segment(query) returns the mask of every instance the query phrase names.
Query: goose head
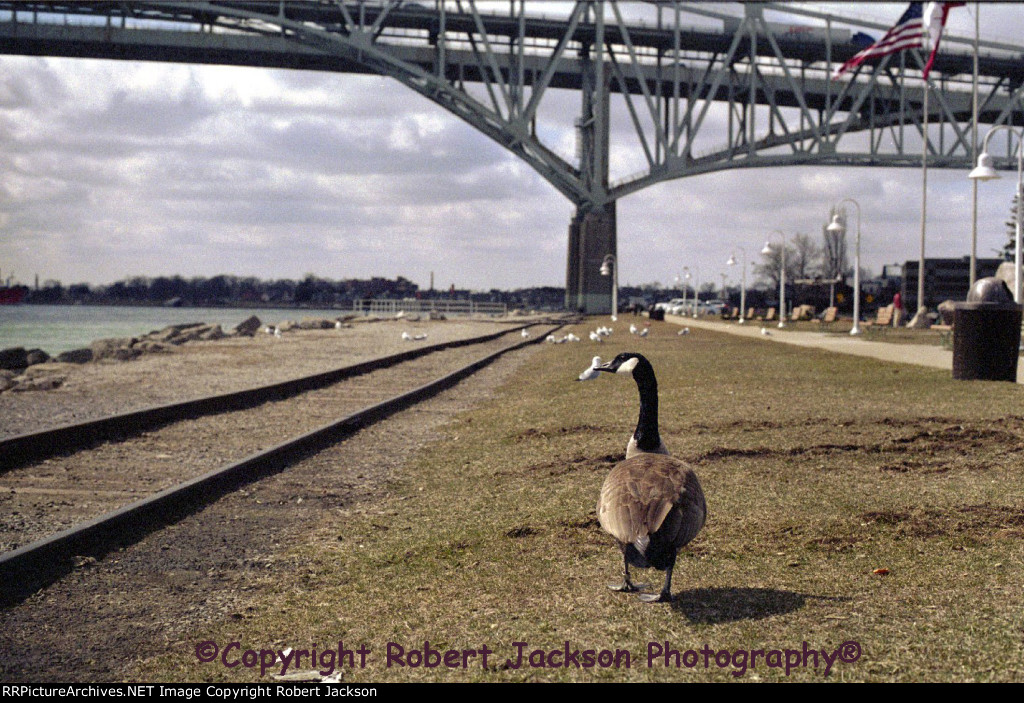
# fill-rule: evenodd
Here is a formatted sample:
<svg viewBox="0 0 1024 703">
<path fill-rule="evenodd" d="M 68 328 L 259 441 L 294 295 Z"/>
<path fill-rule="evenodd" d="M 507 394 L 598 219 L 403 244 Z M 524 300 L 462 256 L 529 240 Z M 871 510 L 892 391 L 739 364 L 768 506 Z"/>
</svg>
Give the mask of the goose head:
<svg viewBox="0 0 1024 703">
<path fill-rule="evenodd" d="M 658 400 L 657 383 L 653 367 L 643 355 L 633 352 L 622 352 L 611 361 L 595 367 L 598 371 L 631 375 L 636 383 L 638 388 L 640 403 L 639 417 L 636 429 L 629 441 L 626 454 L 627 458 L 642 453 L 654 453 L 669 454 L 658 432 Z"/>
</svg>

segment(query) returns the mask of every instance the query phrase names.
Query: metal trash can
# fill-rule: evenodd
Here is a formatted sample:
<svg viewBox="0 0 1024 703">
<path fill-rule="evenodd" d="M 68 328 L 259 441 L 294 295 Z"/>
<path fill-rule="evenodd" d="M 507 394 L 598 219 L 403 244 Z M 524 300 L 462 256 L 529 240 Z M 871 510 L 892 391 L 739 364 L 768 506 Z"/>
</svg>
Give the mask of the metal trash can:
<svg viewBox="0 0 1024 703">
<path fill-rule="evenodd" d="M 649 319 L 659 321 L 657 320 L 663 321 L 664 319 L 665 313 L 664 309 L 651 309 L 649 315 Z"/>
<path fill-rule="evenodd" d="M 992 277 L 977 280 L 965 302 L 955 304 L 954 311 L 952 377 L 957 380 L 997 380 L 1015 382 L 1016 378 L 1021 335 L 1022 306 L 1013 302 L 1012 295 L 1003 280 Z"/>
</svg>

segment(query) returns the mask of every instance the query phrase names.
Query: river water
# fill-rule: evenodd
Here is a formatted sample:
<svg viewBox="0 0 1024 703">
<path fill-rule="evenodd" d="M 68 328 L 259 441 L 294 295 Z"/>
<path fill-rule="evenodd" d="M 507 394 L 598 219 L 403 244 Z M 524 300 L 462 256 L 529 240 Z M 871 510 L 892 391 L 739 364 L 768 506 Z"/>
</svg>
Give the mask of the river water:
<svg viewBox="0 0 1024 703">
<path fill-rule="evenodd" d="M 99 306 L 75 305 L 0 305 L 0 350 L 12 347 L 39 348 L 54 356 L 65 351 L 88 346 L 94 339 L 140 336 L 169 325 L 197 322 L 220 324 L 226 332 L 253 314 L 265 324 L 275 324 L 288 319 L 298 320 L 306 316 L 336 318 L 349 310 L 287 309 L 186 308 Z"/>
</svg>

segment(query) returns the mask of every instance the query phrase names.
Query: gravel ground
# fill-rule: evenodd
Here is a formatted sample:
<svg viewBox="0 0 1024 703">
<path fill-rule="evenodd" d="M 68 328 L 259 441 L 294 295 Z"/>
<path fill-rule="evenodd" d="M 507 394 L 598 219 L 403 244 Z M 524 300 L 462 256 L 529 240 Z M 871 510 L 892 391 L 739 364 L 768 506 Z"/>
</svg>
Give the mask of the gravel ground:
<svg viewBox="0 0 1024 703">
<path fill-rule="evenodd" d="M 107 361 L 83 364 L 48 363 L 29 368 L 29 373 L 63 376 L 63 384 L 54 390 L 0 393 L 0 438 L 166 403 L 253 387 L 311 374 L 410 349 L 414 345 L 428 345 L 508 329 L 509 322 L 454 320 L 438 321 L 399 321 L 363 322 L 338 330 L 310 330 L 289 332 L 278 338 L 261 332 L 251 339 L 246 337 L 187 343 L 161 353 L 148 354 L 129 362 Z M 401 339 L 402 332 L 428 335 L 425 340 L 412 342 Z M 523 318 L 513 318 L 520 325 Z"/>
<path fill-rule="evenodd" d="M 443 350 L 402 363 L 396 367 L 380 369 L 289 398 L 267 402 L 251 408 L 191 418 L 152 429 L 122 440 L 105 442 L 72 454 L 55 456 L 37 463 L 0 474 L 0 552 L 11 550 L 109 512 L 171 486 L 238 461 L 254 453 L 332 423 L 345 416 L 428 383 L 486 355 L 522 341 L 514 332 L 488 342 Z"/>
<path fill-rule="evenodd" d="M 240 619 L 264 607 L 274 607 L 267 593 L 283 579 L 301 582 L 303 566 L 281 556 L 296 543 L 314 538 L 323 511 L 376 511 L 376 499 L 385 494 L 387 484 L 424 444 L 435 440 L 448 419 L 488 399 L 539 347 L 534 346 L 506 355 L 472 377 L 427 402 L 400 413 L 239 492 L 224 497 L 198 513 L 98 561 L 87 561 L 72 573 L 18 605 L 0 610 L 0 680 L 101 682 L 136 679 L 138 663 L 170 651 L 189 651 L 204 626 L 227 618 Z M 119 365 L 96 364 L 79 369 L 60 390 L 0 398 L 0 413 L 14 406 L 28 407 L 28 397 L 59 415 L 101 414 L 90 405 L 111 397 L 103 412 L 169 400 L 288 378 L 407 348 L 397 323 L 380 323 L 350 330 L 302 333 L 293 338 L 220 341 L 184 347 L 178 352 Z M 502 325 L 466 322 L 420 323 L 432 341 L 483 334 Z M 154 390 L 138 403 L 140 382 L 150 384 Z"/>
</svg>

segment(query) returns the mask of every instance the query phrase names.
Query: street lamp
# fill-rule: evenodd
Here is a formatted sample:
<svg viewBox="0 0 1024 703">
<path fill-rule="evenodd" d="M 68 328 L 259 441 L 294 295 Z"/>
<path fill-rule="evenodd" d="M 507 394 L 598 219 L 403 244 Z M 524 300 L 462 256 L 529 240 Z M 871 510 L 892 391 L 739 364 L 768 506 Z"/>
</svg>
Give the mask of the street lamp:
<svg viewBox="0 0 1024 703">
<path fill-rule="evenodd" d="M 746 275 L 746 256 L 744 247 L 736 247 L 742 252 L 741 299 L 740 311 L 738 324 L 744 324 L 746 308 L 745 303 Z M 729 259 L 726 264 L 730 266 L 736 265 L 735 254 L 731 254 Z"/>
<path fill-rule="evenodd" d="M 993 160 L 988 151 L 989 138 L 1000 129 L 1007 129 L 1018 137 L 1018 169 L 1017 192 L 1017 211 L 1015 219 L 1014 292 L 1014 301 L 1020 304 L 1022 296 L 1022 284 L 1021 275 L 1022 255 L 1021 251 L 1022 237 L 1022 202 L 1023 197 L 1022 179 L 1024 171 L 1024 137 L 1008 125 L 996 125 L 986 134 L 983 144 L 982 152 L 979 156 L 977 165 L 970 173 L 968 177 L 977 181 L 985 181 L 1001 178 L 993 166 Z"/>
<path fill-rule="evenodd" d="M 612 276 L 612 308 L 611 321 L 617 321 L 617 259 L 612 253 L 605 256 L 600 269 L 601 276 Z"/>
<path fill-rule="evenodd" d="M 862 332 L 859 326 L 860 318 L 860 265 L 859 261 L 861 234 L 861 212 L 859 203 L 851 198 L 845 198 L 836 205 L 848 202 L 856 206 L 857 214 L 857 230 L 855 250 L 854 294 L 853 326 L 850 332 L 852 336 L 859 336 Z M 826 229 L 830 232 L 836 233 L 844 231 L 844 227 L 839 222 L 839 214 L 835 213 L 831 222 Z"/>
<path fill-rule="evenodd" d="M 692 318 L 698 318 L 698 308 L 700 300 L 699 295 L 700 280 L 699 271 L 699 267 L 694 266 L 696 277 L 695 275 L 694 298 L 692 313 Z M 692 275 L 689 272 L 689 267 L 684 267 L 685 277 L 688 281 Z"/>
<path fill-rule="evenodd" d="M 777 233 L 782 237 L 781 254 L 780 285 L 780 320 L 778 326 L 781 329 L 785 327 L 786 308 L 785 301 L 785 274 L 786 266 L 785 261 L 786 235 L 779 230 L 774 230 L 773 233 Z M 764 255 L 769 255 L 773 253 L 770 240 L 765 242 L 765 245 L 761 252 Z"/>
</svg>

